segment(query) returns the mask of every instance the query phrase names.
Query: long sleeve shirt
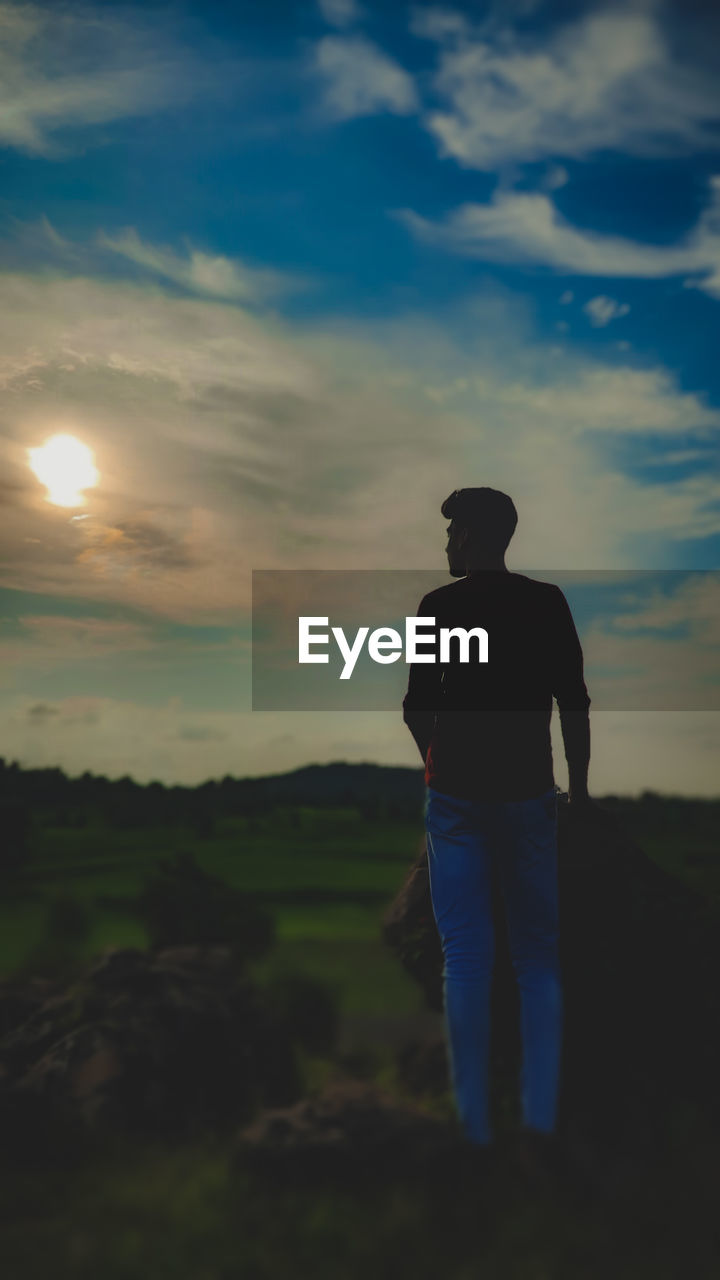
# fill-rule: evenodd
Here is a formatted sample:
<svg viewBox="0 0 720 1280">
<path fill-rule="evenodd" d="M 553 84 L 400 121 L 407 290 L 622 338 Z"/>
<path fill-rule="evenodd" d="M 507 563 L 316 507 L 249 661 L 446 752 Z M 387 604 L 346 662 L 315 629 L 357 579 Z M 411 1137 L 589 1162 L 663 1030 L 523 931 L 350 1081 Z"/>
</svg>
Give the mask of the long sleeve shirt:
<svg viewBox="0 0 720 1280">
<path fill-rule="evenodd" d="M 568 603 L 559 587 L 505 571 L 476 571 L 429 593 L 420 602 L 416 615 L 435 618 L 435 635 L 443 627 L 484 628 L 488 636 L 487 663 L 477 662 L 477 641 L 470 639 L 470 662 L 459 662 L 459 642 L 451 638 L 449 661 L 430 663 L 411 663 L 402 714 L 425 759 L 425 783 L 434 789 L 465 799 L 506 801 L 530 799 L 554 786 L 550 723 L 554 697 L 562 719 L 567 712 L 587 714 L 590 701 L 584 679 L 582 650 Z"/>
</svg>

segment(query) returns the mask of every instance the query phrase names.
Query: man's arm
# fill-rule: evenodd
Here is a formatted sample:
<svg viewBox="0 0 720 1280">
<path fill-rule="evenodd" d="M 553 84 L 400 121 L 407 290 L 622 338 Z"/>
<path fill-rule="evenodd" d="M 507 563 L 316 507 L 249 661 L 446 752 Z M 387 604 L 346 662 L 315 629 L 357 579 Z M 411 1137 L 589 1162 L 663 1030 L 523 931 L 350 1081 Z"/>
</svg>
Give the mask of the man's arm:
<svg viewBox="0 0 720 1280">
<path fill-rule="evenodd" d="M 589 698 L 584 678 L 582 650 L 569 606 L 561 590 L 557 587 L 557 625 L 554 640 L 553 665 L 553 693 L 557 701 L 564 746 L 569 774 L 569 794 L 571 803 L 585 803 L 588 799 L 588 773 L 590 754 Z"/>
<path fill-rule="evenodd" d="M 425 764 L 436 715 L 442 696 L 442 666 L 436 661 L 432 663 L 411 662 L 407 690 L 403 703 L 403 719 L 410 730 Z M 416 616 L 433 616 L 432 610 L 428 613 L 424 597 L 418 607 Z"/>
<path fill-rule="evenodd" d="M 569 775 L 569 798 L 572 803 L 581 803 L 589 798 L 588 787 L 588 772 L 590 756 L 590 729 L 588 712 L 560 711 L 560 720 Z"/>
</svg>

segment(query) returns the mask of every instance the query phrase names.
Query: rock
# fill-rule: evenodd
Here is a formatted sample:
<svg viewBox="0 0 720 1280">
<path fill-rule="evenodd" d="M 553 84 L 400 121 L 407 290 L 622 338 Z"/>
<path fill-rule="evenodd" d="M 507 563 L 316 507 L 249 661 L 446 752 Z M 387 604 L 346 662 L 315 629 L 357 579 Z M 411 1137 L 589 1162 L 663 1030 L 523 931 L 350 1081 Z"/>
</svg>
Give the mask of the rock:
<svg viewBox="0 0 720 1280">
<path fill-rule="evenodd" d="M 564 1122 L 569 1129 L 589 1133 L 596 1142 L 627 1149 L 641 1148 L 649 1155 L 659 1150 L 667 1138 L 702 1116 L 703 1127 L 718 1125 L 717 1077 L 720 1072 L 720 1045 L 714 1031 L 720 1016 L 720 935 L 716 911 L 702 896 L 665 871 L 627 838 L 611 816 L 601 811 L 583 825 L 567 822 L 561 847 L 560 887 L 561 949 L 565 1003 L 564 1083 L 561 1103 Z"/>
<path fill-rule="evenodd" d="M 399 1080 L 405 1090 L 418 1097 L 424 1096 L 439 1097 L 446 1093 L 450 1087 L 448 1055 L 444 1038 L 429 1041 L 409 1040 L 397 1051 L 395 1059 Z"/>
<path fill-rule="evenodd" d="M 397 1100 L 376 1084 L 352 1078 L 333 1082 L 320 1093 L 285 1108 L 266 1109 L 237 1135 L 236 1164 L 240 1167 L 297 1182 L 314 1175 L 353 1179 L 391 1172 L 406 1176 L 425 1175 L 446 1159 L 448 1165 L 461 1161 L 467 1146 L 455 1124 L 432 1116 L 415 1105 Z"/>
<path fill-rule="evenodd" d="M 124 1130 L 172 1135 L 200 1128 L 223 1129 L 226 1125 L 250 1119 L 259 1106 L 290 1103 L 300 1095 L 299 1073 L 291 1036 L 257 988 L 236 970 L 228 947 L 184 947 L 155 952 L 127 949 L 107 951 L 66 989 L 41 992 L 35 983 L 24 1005 L 17 991 L 11 991 L 5 1024 L 14 1023 L 0 1040 L 0 1107 L 4 1120 L 20 1141 L 49 1124 L 83 1129 Z"/>
<path fill-rule="evenodd" d="M 383 916 L 381 936 L 413 979 L 422 987 L 428 1007 L 436 1011 L 442 1011 L 443 1003 L 441 970 L 443 962 L 441 945 L 433 913 L 428 872 L 426 845 L 423 837 L 415 859 L 398 892 Z"/>
<path fill-rule="evenodd" d="M 58 984 L 50 979 L 35 976 L 28 980 L 24 978 L 11 978 L 0 981 L 0 1039 L 6 1034 L 25 1021 L 58 990 Z"/>
<path fill-rule="evenodd" d="M 720 1072 L 720 1042 L 715 1032 L 720 1016 L 720 935 L 716 913 L 704 899 L 650 859 L 625 834 L 611 812 L 596 804 L 583 819 L 562 805 L 559 814 L 560 939 L 565 1007 L 565 1029 L 560 1121 L 567 1133 L 618 1149 L 654 1152 L 677 1129 L 720 1124 L 717 1083 Z M 424 841 L 415 861 L 383 920 L 383 937 L 409 973 L 421 984 L 429 1008 L 442 1010 L 442 952 L 432 912 Z M 496 956 L 493 990 L 493 1070 L 498 1094 L 516 1096 L 520 1053 L 518 999 L 499 896 L 495 890 Z"/>
</svg>

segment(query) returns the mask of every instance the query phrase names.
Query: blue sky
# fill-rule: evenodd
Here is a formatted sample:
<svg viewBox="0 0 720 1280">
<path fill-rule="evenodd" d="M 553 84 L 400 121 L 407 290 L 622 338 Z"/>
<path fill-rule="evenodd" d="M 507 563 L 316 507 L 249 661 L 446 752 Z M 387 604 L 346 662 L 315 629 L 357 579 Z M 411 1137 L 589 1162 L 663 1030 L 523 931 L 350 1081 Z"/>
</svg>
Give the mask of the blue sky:
<svg viewBox="0 0 720 1280">
<path fill-rule="evenodd" d="M 23 760 L 190 781 L 338 758 L 418 763 L 410 734 L 392 713 L 251 713 L 247 632 L 252 568 L 401 568 L 446 571 L 440 501 L 457 485 L 490 484 L 513 493 L 521 518 L 508 562 L 531 570 L 716 569 L 720 544 L 718 316 L 720 312 L 720 16 L 702 3 L 378 5 L 341 0 L 253 3 L 0 4 L 0 207 L 2 542 L 3 675 L 0 687 L 0 752 Z M 655 713 L 655 720 L 598 711 L 594 729 L 596 788 L 715 791 L 718 733 L 715 712 Z M 29 469 L 27 451 L 63 431 L 91 447 L 101 478 L 73 511 L 53 505 Z"/>
</svg>

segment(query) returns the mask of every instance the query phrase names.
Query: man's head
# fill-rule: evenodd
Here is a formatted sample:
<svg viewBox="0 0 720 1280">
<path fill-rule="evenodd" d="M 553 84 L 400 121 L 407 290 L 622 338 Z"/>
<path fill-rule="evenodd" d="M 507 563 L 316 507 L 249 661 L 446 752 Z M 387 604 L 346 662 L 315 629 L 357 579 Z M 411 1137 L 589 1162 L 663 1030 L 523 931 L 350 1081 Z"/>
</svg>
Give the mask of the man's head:
<svg viewBox="0 0 720 1280">
<path fill-rule="evenodd" d="M 450 572 L 453 577 L 463 577 L 474 562 L 489 566 L 502 565 L 504 553 L 517 525 L 517 514 L 514 504 L 508 495 L 488 487 L 457 489 L 442 503 L 441 512 L 449 521 L 447 550 Z"/>
</svg>

